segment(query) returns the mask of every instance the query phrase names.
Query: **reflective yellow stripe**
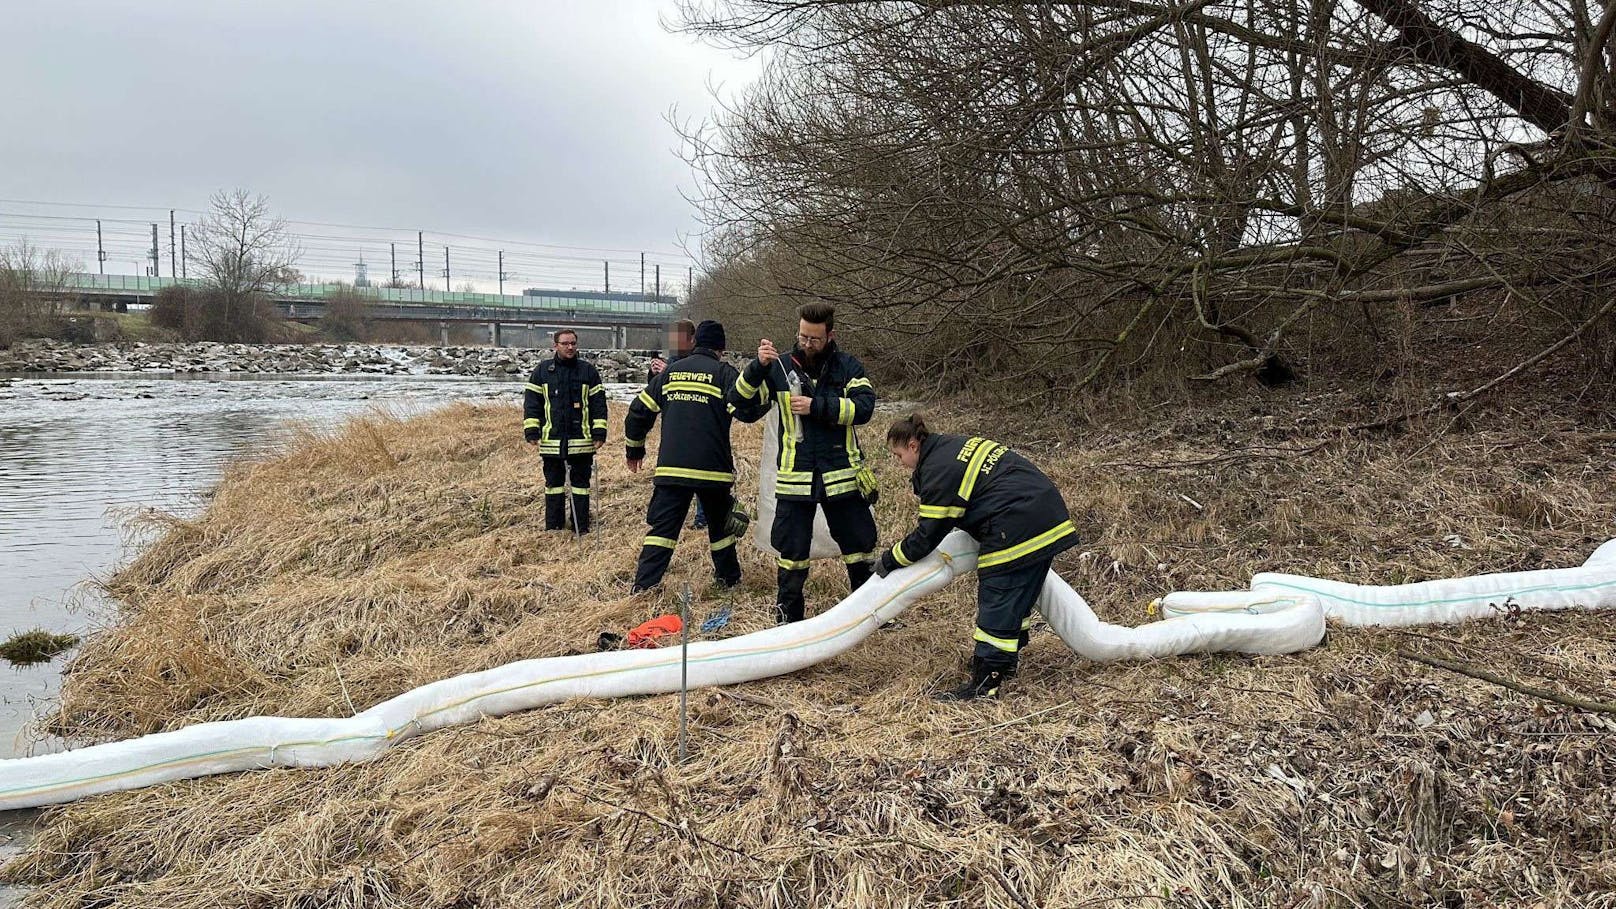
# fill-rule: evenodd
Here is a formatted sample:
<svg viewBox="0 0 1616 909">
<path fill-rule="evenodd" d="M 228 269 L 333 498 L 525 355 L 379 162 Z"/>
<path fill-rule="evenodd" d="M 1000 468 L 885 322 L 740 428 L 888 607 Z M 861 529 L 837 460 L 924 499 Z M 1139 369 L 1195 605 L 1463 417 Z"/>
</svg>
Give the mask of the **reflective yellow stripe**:
<svg viewBox="0 0 1616 909">
<path fill-rule="evenodd" d="M 1021 622 L 1021 629 L 1025 631 L 1030 629 L 1034 623 L 1034 619 L 1033 615 L 1029 613 L 1029 615 Z"/>
<path fill-rule="evenodd" d="M 752 398 L 756 396 L 759 388 L 746 381 L 743 375 L 737 377 L 735 386 L 743 398 Z"/>
<path fill-rule="evenodd" d="M 572 494 L 576 496 L 582 496 L 586 497 L 590 495 L 590 488 L 586 486 L 582 487 L 576 486 L 572 486 Z"/>
<path fill-rule="evenodd" d="M 854 407 L 853 402 L 846 398 L 841 398 L 838 403 L 839 405 L 838 422 L 843 425 L 851 426 L 854 419 Z"/>
<path fill-rule="evenodd" d="M 858 471 L 857 467 L 845 468 L 824 472 L 823 478 L 827 483 L 844 481 L 845 480 L 856 479 Z M 804 473 L 799 475 L 806 477 L 811 481 L 811 474 Z"/>
<path fill-rule="evenodd" d="M 716 552 L 734 545 L 736 541 L 735 537 L 732 535 L 724 538 L 718 541 L 710 543 L 710 550 Z"/>
<path fill-rule="evenodd" d="M 790 391 L 782 391 L 777 393 L 780 408 L 781 430 L 779 467 L 782 476 L 794 472 L 796 451 L 795 415 L 790 410 Z"/>
<path fill-rule="evenodd" d="M 908 566 L 912 564 L 912 560 L 908 559 L 902 549 L 901 541 L 892 547 L 891 552 L 896 562 L 901 566 Z"/>
<path fill-rule="evenodd" d="M 524 385 L 525 390 L 541 394 L 545 394 L 547 390 L 544 386 L 534 384 L 530 382 Z"/>
<path fill-rule="evenodd" d="M 654 412 L 660 412 L 660 407 L 654 399 L 649 395 L 647 391 L 642 390 L 638 396 L 638 400 L 648 408 Z"/>
<path fill-rule="evenodd" d="M 706 383 L 690 381 L 667 382 L 664 387 L 665 392 L 683 391 L 700 393 L 715 397 L 722 397 L 722 391 L 716 386 Z"/>
<path fill-rule="evenodd" d="M 677 540 L 659 536 L 646 536 L 643 541 L 644 546 L 654 546 L 672 549 L 676 548 Z"/>
<path fill-rule="evenodd" d="M 985 462 L 995 449 L 1005 448 L 1004 446 L 986 439 L 979 439 L 977 448 L 974 452 L 967 466 L 958 491 L 959 498 L 968 502 L 976 484 L 980 472 Z"/>
<path fill-rule="evenodd" d="M 779 471 L 777 474 L 777 482 L 797 485 L 811 483 L 812 477 L 812 472 L 788 471 Z"/>
<path fill-rule="evenodd" d="M 1077 532 L 1071 522 L 1067 520 L 1034 538 L 1007 549 L 981 555 L 978 560 L 979 569 L 1006 563 L 1032 553 L 1066 536 Z"/>
<path fill-rule="evenodd" d="M 790 560 L 783 558 L 777 558 L 776 561 L 778 567 L 790 570 L 795 570 L 808 569 L 811 565 L 811 561 L 807 560 Z"/>
<path fill-rule="evenodd" d="M 734 474 L 729 472 L 710 471 L 684 468 L 660 466 L 655 469 L 655 477 L 671 477 L 700 480 L 706 480 L 727 483 L 734 482 Z"/>
<path fill-rule="evenodd" d="M 919 516 L 923 518 L 943 519 L 964 517 L 966 511 L 965 507 L 951 506 L 943 506 L 920 504 L 919 509 Z"/>
<path fill-rule="evenodd" d="M 857 377 L 848 381 L 844 387 L 847 391 L 859 387 L 864 387 L 873 388 L 871 381 L 866 377 Z"/>
<path fill-rule="evenodd" d="M 840 559 L 843 563 L 850 564 L 866 561 L 875 556 L 873 552 L 863 552 L 843 554 Z"/>
<path fill-rule="evenodd" d="M 850 480 L 845 482 L 825 485 L 825 496 L 830 497 L 838 496 L 858 490 L 856 481 Z"/>
<path fill-rule="evenodd" d="M 1018 651 L 1019 641 L 1014 638 L 1003 638 L 992 635 L 978 627 L 973 636 L 974 641 L 986 643 L 1002 651 L 1014 654 Z"/>
<path fill-rule="evenodd" d="M 526 418 L 523 422 L 523 429 L 534 428 L 539 428 L 541 425 L 541 421 L 537 418 Z"/>
<path fill-rule="evenodd" d="M 548 495 L 556 495 L 565 494 L 566 488 L 564 487 L 546 487 L 544 492 Z"/>
<path fill-rule="evenodd" d="M 644 439 L 628 439 L 626 442 L 626 448 L 643 449 L 646 447 L 646 443 Z"/>
<path fill-rule="evenodd" d="M 590 422 L 590 386 L 586 384 L 581 386 L 581 399 L 580 426 L 587 426 Z"/>
</svg>

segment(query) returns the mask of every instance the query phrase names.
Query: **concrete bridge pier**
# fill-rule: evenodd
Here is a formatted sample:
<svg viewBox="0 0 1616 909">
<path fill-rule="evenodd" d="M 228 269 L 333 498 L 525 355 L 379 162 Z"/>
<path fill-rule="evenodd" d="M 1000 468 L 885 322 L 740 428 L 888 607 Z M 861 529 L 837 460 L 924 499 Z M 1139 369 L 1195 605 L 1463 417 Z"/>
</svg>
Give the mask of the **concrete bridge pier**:
<svg viewBox="0 0 1616 909">
<path fill-rule="evenodd" d="M 489 341 L 492 347 L 503 347 L 502 339 L 501 324 L 497 321 L 488 322 Z"/>
<path fill-rule="evenodd" d="M 449 326 L 447 321 L 440 321 L 439 325 L 440 333 L 440 346 L 448 347 L 450 342 L 449 335 Z"/>
</svg>

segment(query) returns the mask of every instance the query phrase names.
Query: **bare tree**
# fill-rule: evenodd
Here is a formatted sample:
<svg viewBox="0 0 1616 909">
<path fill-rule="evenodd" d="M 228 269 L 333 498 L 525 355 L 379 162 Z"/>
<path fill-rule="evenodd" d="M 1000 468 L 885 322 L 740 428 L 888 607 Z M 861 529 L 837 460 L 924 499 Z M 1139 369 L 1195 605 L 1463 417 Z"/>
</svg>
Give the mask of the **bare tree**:
<svg viewBox="0 0 1616 909">
<path fill-rule="evenodd" d="M 69 278 L 80 266 L 53 250 L 42 250 L 24 240 L 12 246 L 0 248 L 0 346 L 8 345 L 19 338 L 33 335 L 44 336 L 59 334 L 62 328 L 59 317 L 74 298 L 69 289 Z"/>
<path fill-rule="evenodd" d="M 687 27 L 715 41 L 773 52 L 764 76 L 734 109 L 689 137 L 691 159 L 705 178 L 704 213 L 719 238 L 707 268 L 715 288 L 772 308 L 809 294 L 845 302 L 851 322 L 891 336 L 881 355 L 944 382 L 994 374 L 1037 394 L 1168 365 L 1187 375 L 1285 380 L 1296 362 L 1347 358 L 1377 368 L 1406 344 L 1391 327 L 1416 323 L 1424 307 L 1463 294 L 1491 294 L 1501 303 L 1495 331 L 1516 340 L 1576 326 L 1615 290 L 1616 166 L 1610 40 L 1616 13 L 1571 0 L 1094 0 L 1066 3 L 931 2 L 856 4 L 827 0 L 735 0 L 686 5 Z M 1300 346 L 1316 325 L 1327 343 Z"/>
<path fill-rule="evenodd" d="M 265 307 L 263 295 L 299 279 L 296 265 L 301 253 L 285 222 L 272 214 L 266 198 L 237 189 L 216 192 L 210 201 L 210 211 L 192 231 L 186 257 L 191 269 L 201 276 L 210 293 L 210 306 L 217 308 L 216 321 L 228 333 L 239 333 L 233 326 L 261 322 Z M 249 334 L 255 329 L 243 326 Z"/>
</svg>

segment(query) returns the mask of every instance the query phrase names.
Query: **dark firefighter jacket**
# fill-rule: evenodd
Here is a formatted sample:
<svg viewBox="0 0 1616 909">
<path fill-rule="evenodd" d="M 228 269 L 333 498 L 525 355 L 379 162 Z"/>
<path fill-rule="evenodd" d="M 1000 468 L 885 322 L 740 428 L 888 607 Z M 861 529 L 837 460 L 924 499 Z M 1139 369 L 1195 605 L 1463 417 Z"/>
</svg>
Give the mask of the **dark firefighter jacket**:
<svg viewBox="0 0 1616 909">
<path fill-rule="evenodd" d="M 749 363 L 736 384 L 730 403 L 751 402 L 765 412 L 777 403 L 780 441 L 777 469 L 776 497 L 789 500 L 812 500 L 814 475 L 821 475 L 826 500 L 859 494 L 857 475 L 863 460 L 854 428 L 871 420 L 877 398 L 860 360 L 839 350 L 834 341 L 829 343 L 814 368 L 807 367 L 807 357 L 796 348 L 776 366 L 765 367 L 756 358 Z M 812 399 L 811 412 L 803 417 L 791 413 L 789 375 L 794 373 L 802 384 L 800 393 Z"/>
<path fill-rule="evenodd" d="M 948 434 L 932 434 L 922 444 L 911 483 L 920 501 L 918 527 L 881 557 L 887 570 L 909 565 L 931 553 L 951 529 L 959 526 L 979 542 L 978 573 L 990 575 L 1014 569 L 1033 559 L 1050 557 L 1078 543 L 1065 503 L 1055 485 L 1030 461 L 1003 445 L 987 439 Z"/>
<path fill-rule="evenodd" d="M 668 364 L 632 402 L 625 422 L 626 454 L 631 460 L 645 457 L 647 436 L 660 414 L 663 418 L 662 437 L 653 483 L 660 485 L 697 486 L 731 485 L 735 479 L 730 434 L 732 416 L 751 423 L 761 418 L 765 411 L 753 401 L 743 401 L 738 408 L 726 400 L 739 375 L 736 369 L 723 361 L 710 349 L 698 347 L 685 357 Z"/>
<path fill-rule="evenodd" d="M 607 400 L 597 369 L 579 356 L 570 360 L 552 359 L 543 361 L 533 370 L 525 387 L 523 428 L 525 441 L 538 440 L 541 456 L 593 453 L 593 446 L 584 440 L 603 441 L 607 438 Z"/>
</svg>

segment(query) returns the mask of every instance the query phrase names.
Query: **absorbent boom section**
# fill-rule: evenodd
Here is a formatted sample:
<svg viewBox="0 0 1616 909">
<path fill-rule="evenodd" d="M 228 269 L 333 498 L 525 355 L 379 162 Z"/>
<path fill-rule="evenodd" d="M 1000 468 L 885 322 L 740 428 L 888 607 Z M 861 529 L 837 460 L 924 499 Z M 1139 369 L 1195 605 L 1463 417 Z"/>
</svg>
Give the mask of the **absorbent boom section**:
<svg viewBox="0 0 1616 909">
<path fill-rule="evenodd" d="M 571 699 L 662 694 L 679 690 L 680 652 L 672 649 L 620 651 L 526 660 L 421 686 L 346 719 L 255 718 L 213 723 L 65 752 L 0 761 L 0 810 L 70 802 L 87 796 L 221 773 L 279 767 L 316 767 L 375 759 L 395 743 L 424 732 Z M 1143 660 L 1196 652 L 1289 653 L 1313 647 L 1322 639 L 1327 616 L 1349 624 L 1407 624 L 1457 621 L 1491 614 L 1507 602 L 1526 610 L 1616 607 L 1616 542 L 1605 542 L 1582 567 L 1499 574 L 1383 587 L 1349 584 L 1284 574 L 1259 574 L 1248 591 L 1170 594 L 1159 603 L 1164 619 L 1133 628 L 1101 622 L 1077 592 L 1053 572 L 1047 580 L 1038 607 L 1054 631 L 1079 655 L 1097 661 Z M 829 610 L 808 620 L 733 638 L 690 645 L 689 686 L 700 687 L 732 684 L 794 672 L 845 652 L 910 605 L 976 568 L 976 541 L 955 530 L 934 553 L 914 565 L 870 581 Z"/>
</svg>

